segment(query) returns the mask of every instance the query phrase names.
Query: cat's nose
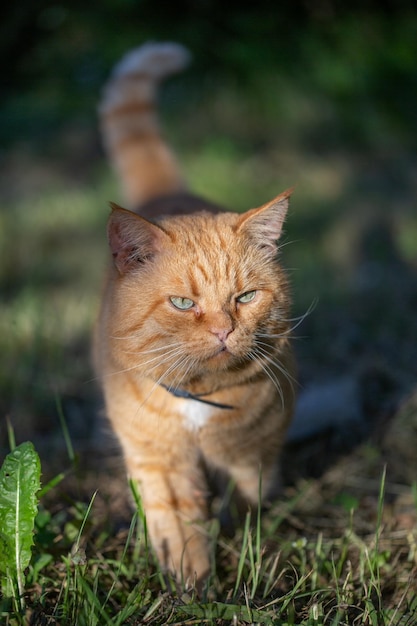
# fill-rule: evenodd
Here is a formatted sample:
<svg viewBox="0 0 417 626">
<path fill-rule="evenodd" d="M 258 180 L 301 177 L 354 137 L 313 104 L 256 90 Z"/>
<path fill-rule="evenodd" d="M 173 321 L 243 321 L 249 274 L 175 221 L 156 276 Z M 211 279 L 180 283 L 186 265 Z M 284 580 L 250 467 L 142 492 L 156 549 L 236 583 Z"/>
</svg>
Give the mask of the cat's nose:
<svg viewBox="0 0 417 626">
<path fill-rule="evenodd" d="M 217 337 L 222 344 L 224 344 L 230 334 L 234 329 L 233 321 L 231 317 L 227 312 L 223 311 L 215 311 L 217 312 L 212 312 L 207 315 L 207 328 L 209 332 Z"/>
<path fill-rule="evenodd" d="M 224 344 L 227 338 L 233 330 L 232 326 L 227 328 L 211 328 L 209 329 L 211 333 L 218 337 L 219 340 Z"/>
</svg>

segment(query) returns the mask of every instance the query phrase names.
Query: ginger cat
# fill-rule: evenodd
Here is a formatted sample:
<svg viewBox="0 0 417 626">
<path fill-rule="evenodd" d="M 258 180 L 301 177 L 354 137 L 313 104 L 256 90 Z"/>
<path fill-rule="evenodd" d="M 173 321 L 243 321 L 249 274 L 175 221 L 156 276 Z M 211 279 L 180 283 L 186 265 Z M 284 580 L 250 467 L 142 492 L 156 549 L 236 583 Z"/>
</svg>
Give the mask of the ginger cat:
<svg viewBox="0 0 417 626">
<path fill-rule="evenodd" d="M 147 520 L 148 532 L 162 568 L 175 572 L 179 581 L 201 583 L 210 571 L 210 545 L 201 522 L 208 519 L 208 476 L 232 479 L 237 497 L 250 504 L 258 505 L 260 483 L 263 500 L 275 492 L 279 479 L 279 454 L 294 405 L 292 385 L 293 358 L 289 342 L 289 295 L 286 277 L 277 259 L 279 240 L 291 190 L 284 192 L 269 203 L 241 214 L 228 212 L 188 193 L 176 161 L 159 134 L 155 110 L 156 87 L 162 78 L 183 68 L 189 54 L 177 44 L 148 44 L 129 53 L 116 67 L 105 89 L 100 111 L 103 135 L 110 158 L 118 172 L 132 212 L 114 205 L 108 224 L 108 238 L 113 260 L 108 276 L 95 337 L 95 362 L 104 392 L 107 413 L 122 448 L 129 476 L 138 482 Z"/>
</svg>

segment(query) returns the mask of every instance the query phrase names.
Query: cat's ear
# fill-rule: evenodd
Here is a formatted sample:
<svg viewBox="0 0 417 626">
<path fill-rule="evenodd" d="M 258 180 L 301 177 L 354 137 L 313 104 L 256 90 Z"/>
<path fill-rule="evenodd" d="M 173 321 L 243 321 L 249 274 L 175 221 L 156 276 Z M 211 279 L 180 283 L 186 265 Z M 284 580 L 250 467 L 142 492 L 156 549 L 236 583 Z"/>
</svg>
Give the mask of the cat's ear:
<svg viewBox="0 0 417 626">
<path fill-rule="evenodd" d="M 108 223 L 107 231 L 109 244 L 113 257 L 115 265 L 120 273 L 124 274 L 141 264 L 154 257 L 163 247 L 163 241 L 167 236 L 162 229 L 134 213 L 124 209 L 113 203 L 110 203 L 112 210 Z"/>
<path fill-rule="evenodd" d="M 252 240 L 260 247 L 275 257 L 277 251 L 276 241 L 280 238 L 284 221 L 286 216 L 289 204 L 289 198 L 295 188 L 290 188 L 279 195 L 271 201 L 260 207 L 248 211 L 241 216 L 238 223 L 237 231 L 247 233 Z"/>
</svg>

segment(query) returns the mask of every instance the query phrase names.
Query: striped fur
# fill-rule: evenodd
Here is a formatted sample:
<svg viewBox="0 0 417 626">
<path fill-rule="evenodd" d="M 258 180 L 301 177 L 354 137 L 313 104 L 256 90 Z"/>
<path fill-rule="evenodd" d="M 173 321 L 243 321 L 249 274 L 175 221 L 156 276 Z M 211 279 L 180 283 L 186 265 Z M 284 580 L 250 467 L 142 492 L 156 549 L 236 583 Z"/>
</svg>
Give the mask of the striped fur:
<svg viewBox="0 0 417 626">
<path fill-rule="evenodd" d="M 106 87 L 100 109 L 105 145 L 119 174 L 130 206 L 138 209 L 136 213 L 114 206 L 107 230 L 112 259 L 95 336 L 95 361 L 104 392 L 108 416 L 122 447 L 128 474 L 139 483 L 151 539 L 162 566 L 175 572 L 179 580 L 201 584 L 210 571 L 210 547 L 204 523 L 209 515 L 208 477 L 221 475 L 234 481 L 237 498 L 256 505 L 261 483 L 263 500 L 273 495 L 277 490 L 279 454 L 295 401 L 292 386 L 293 359 L 289 343 L 290 325 L 288 283 L 277 259 L 277 246 L 291 191 L 285 192 L 267 204 L 242 214 L 227 212 L 187 193 L 176 161 L 160 136 L 154 108 L 156 85 L 162 77 L 183 67 L 188 55 L 176 44 L 149 44 L 122 59 Z M 178 388 L 234 408 L 228 410 L 172 395 L 165 387 Z"/>
<path fill-rule="evenodd" d="M 166 193 L 182 190 L 184 185 L 177 163 L 170 150 L 161 139 L 155 108 L 158 82 L 169 75 L 178 72 L 187 65 L 189 58 L 188 52 L 179 44 L 148 44 L 127 54 L 116 66 L 109 81 L 104 90 L 99 110 L 104 142 L 110 158 L 120 178 L 128 205 L 133 208 L 147 200 Z"/>
</svg>

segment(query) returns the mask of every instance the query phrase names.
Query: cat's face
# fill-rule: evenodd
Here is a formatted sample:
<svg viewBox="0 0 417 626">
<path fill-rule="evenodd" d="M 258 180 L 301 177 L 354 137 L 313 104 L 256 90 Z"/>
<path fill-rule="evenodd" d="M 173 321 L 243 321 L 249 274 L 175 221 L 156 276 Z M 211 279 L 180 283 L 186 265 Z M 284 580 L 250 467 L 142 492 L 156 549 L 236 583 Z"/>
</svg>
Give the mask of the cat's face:
<svg viewBox="0 0 417 626">
<path fill-rule="evenodd" d="M 202 214 L 167 219 L 156 226 L 128 212 L 117 210 L 109 229 L 110 243 L 119 273 L 119 288 L 113 336 L 124 367 L 131 367 L 159 382 L 179 386 L 214 372 L 230 372 L 245 368 L 262 355 L 267 360 L 271 358 L 281 335 L 285 336 L 288 325 L 288 291 L 285 278 L 277 262 L 275 242 L 282 223 L 282 208 L 271 210 L 272 216 L 241 216 L 230 213 L 216 215 Z M 277 227 L 277 213 L 281 221 Z"/>
</svg>

